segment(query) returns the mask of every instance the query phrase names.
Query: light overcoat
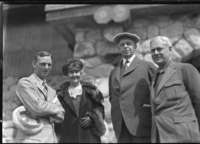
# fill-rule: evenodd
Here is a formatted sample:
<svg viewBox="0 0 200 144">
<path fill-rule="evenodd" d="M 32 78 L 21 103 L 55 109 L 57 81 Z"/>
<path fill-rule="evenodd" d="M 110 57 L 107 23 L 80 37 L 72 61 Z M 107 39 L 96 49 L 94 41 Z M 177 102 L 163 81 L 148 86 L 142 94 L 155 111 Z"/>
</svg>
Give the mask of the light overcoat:
<svg viewBox="0 0 200 144">
<path fill-rule="evenodd" d="M 65 112 L 58 99 L 54 104 L 53 101 L 57 96 L 55 90 L 48 86 L 48 93 L 47 100 L 45 100 L 45 93 L 40 83 L 37 79 L 33 73 L 30 77 L 26 77 L 19 80 L 16 91 L 17 97 L 17 103 L 19 103 L 19 105 L 24 105 L 25 107 L 32 117 L 39 118 L 44 124 L 42 131 L 37 134 L 33 135 L 29 135 L 24 133 L 19 130 L 16 137 L 15 142 L 22 143 L 57 143 L 57 139 L 54 130 L 54 123 L 59 123 L 63 121 L 64 119 L 64 114 Z"/>
<path fill-rule="evenodd" d="M 162 78 L 158 87 L 157 91 L 155 91 L 153 86 L 155 82 L 155 78 L 153 81 L 151 87 L 151 93 L 152 115 L 152 143 L 157 142 L 159 133 L 159 138 L 161 143 L 167 143 L 190 142 L 200 142 L 199 124 L 200 120 L 200 75 L 198 71 L 190 64 L 178 63 L 172 61 L 169 65 L 164 74 Z"/>
</svg>

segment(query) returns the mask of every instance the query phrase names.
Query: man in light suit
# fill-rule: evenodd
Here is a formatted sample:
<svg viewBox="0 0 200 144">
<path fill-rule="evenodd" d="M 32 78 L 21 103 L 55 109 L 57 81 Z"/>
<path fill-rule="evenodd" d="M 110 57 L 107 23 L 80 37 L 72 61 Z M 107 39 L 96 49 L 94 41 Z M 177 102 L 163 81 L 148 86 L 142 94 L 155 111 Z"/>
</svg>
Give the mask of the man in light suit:
<svg viewBox="0 0 200 144">
<path fill-rule="evenodd" d="M 151 90 L 152 119 L 152 143 L 168 143 L 191 142 L 200 143 L 200 134 L 199 130 L 200 118 L 200 75 L 196 68 L 190 64 L 184 63 L 179 63 L 172 61 L 171 57 L 172 47 L 170 41 L 167 37 L 163 36 L 159 36 L 152 39 L 150 43 L 150 47 L 153 61 L 159 66 L 156 76 L 152 83 Z"/>
<path fill-rule="evenodd" d="M 43 124 L 43 128 L 40 132 L 33 135 L 30 135 L 25 133 L 20 130 L 18 131 L 15 142 L 22 143 L 57 143 L 57 139 L 54 130 L 54 123 L 59 123 L 63 121 L 64 119 L 64 114 L 65 112 L 60 103 L 57 97 L 55 90 L 50 87 L 46 84 L 46 78 L 50 72 L 52 67 L 52 55 L 44 51 L 40 51 L 42 52 L 38 52 L 35 56 L 32 64 L 34 69 L 34 73 L 30 76 L 29 77 L 21 78 L 18 83 L 16 91 L 17 97 L 16 97 L 19 104 L 25 106 L 25 107 L 27 111 L 27 115 L 32 118 L 40 120 Z"/>
<path fill-rule="evenodd" d="M 111 71 L 109 79 L 109 92 L 111 107 L 111 116 L 115 133 L 118 143 L 139 143 L 150 142 L 151 126 L 151 117 L 150 94 L 150 85 L 152 78 L 156 72 L 156 68 L 153 63 L 145 61 L 140 59 L 135 55 L 135 51 L 137 47 L 137 42 L 141 39 L 137 35 L 125 32 L 119 34 L 114 37 L 114 42 L 118 43 L 118 48 L 122 56 L 123 57 L 118 66 Z"/>
</svg>

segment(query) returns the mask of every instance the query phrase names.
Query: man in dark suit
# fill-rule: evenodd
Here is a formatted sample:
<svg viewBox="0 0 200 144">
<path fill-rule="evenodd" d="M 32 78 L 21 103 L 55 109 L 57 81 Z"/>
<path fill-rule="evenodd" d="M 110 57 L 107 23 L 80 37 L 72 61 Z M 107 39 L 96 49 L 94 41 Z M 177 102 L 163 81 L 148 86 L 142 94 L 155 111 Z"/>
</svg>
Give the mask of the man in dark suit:
<svg viewBox="0 0 200 144">
<path fill-rule="evenodd" d="M 164 36 L 159 36 L 152 39 L 150 43 L 151 52 L 153 61 L 159 66 L 155 79 L 153 79 L 151 87 L 151 95 L 152 117 L 152 137 L 151 142 L 154 143 L 156 142 L 163 143 L 196 142 L 194 143 L 200 142 L 200 134 L 199 130 L 200 118 L 200 77 L 199 73 L 194 66 L 190 64 L 173 62 L 171 59 L 172 46 L 169 39 Z"/>
<path fill-rule="evenodd" d="M 156 71 L 156 68 L 153 63 L 141 60 L 135 55 L 135 51 L 137 47 L 137 42 L 141 39 L 137 35 L 125 32 L 119 34 L 114 37 L 114 42 L 118 44 L 118 49 L 122 55 L 122 59 L 117 67 L 112 70 L 110 74 L 109 81 L 109 92 L 111 107 L 111 116 L 115 133 L 118 143 L 137 143 L 150 142 L 151 126 L 150 89 L 151 80 L 154 75 Z"/>
</svg>

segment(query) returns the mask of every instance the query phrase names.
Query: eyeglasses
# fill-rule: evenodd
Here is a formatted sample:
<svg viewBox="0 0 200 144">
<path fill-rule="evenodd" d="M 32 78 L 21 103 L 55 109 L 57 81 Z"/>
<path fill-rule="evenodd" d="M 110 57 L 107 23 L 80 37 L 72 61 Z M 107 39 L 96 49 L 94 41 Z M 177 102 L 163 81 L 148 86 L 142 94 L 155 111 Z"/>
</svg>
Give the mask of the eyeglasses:
<svg viewBox="0 0 200 144">
<path fill-rule="evenodd" d="M 164 49 L 162 48 L 153 48 L 155 49 L 151 49 L 151 53 L 155 53 L 157 51 L 159 53 Z"/>
<path fill-rule="evenodd" d="M 119 43 L 119 47 L 124 47 L 126 43 L 127 46 L 129 46 L 133 45 L 133 43 L 129 41 L 125 41 L 127 42 L 123 42 Z"/>
</svg>

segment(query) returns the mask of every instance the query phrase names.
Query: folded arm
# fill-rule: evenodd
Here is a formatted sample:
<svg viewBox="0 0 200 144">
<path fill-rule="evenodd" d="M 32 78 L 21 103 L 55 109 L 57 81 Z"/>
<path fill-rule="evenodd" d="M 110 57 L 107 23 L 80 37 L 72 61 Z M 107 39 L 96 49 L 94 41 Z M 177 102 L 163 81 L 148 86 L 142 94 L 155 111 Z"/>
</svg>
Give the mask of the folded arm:
<svg viewBox="0 0 200 144">
<path fill-rule="evenodd" d="M 53 118 L 56 118 L 56 121 L 60 122 L 61 121 L 64 119 L 64 111 L 62 107 L 58 101 L 55 103 L 50 102 L 43 100 L 45 99 L 40 98 L 39 94 L 35 87 L 29 80 L 24 78 L 25 79 L 21 79 L 18 84 L 17 87 L 16 93 L 19 98 L 27 109 L 33 116 L 38 117 L 45 116 L 49 116 Z"/>
<path fill-rule="evenodd" d="M 56 95 L 53 100 L 52 103 L 54 103 L 59 107 L 60 111 L 61 112 L 53 115 L 49 115 L 50 119 L 50 122 L 53 123 L 59 123 L 63 121 L 64 117 L 64 115 L 65 111 L 60 103 L 59 99 L 58 99 L 57 95 Z"/>
</svg>

